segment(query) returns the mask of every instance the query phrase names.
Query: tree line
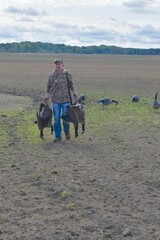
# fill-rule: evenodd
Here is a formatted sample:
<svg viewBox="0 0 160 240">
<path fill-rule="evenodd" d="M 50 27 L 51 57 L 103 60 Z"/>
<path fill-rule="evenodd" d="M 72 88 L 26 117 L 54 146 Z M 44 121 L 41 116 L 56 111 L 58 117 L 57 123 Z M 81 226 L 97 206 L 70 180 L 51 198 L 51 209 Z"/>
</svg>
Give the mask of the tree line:
<svg viewBox="0 0 160 240">
<path fill-rule="evenodd" d="M 126 48 L 114 46 L 99 45 L 99 46 L 95 45 L 87 46 L 73 46 L 62 44 L 57 44 L 38 42 L 34 42 L 26 41 L 24 42 L 19 42 L 21 43 L 16 42 L 10 43 L 1 43 L 0 46 L 0 52 L 24 53 L 64 53 L 85 54 L 113 54 L 134 55 L 160 55 L 160 48 L 151 48 L 147 49 L 135 48 Z"/>
</svg>

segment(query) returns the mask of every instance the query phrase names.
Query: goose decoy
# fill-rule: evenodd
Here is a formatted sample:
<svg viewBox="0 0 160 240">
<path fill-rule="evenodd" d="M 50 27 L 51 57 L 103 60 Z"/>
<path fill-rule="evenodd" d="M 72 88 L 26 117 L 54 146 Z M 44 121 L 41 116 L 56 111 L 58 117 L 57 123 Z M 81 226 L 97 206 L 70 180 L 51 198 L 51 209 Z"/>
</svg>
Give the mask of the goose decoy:
<svg viewBox="0 0 160 240">
<path fill-rule="evenodd" d="M 102 105 L 103 106 L 109 105 L 113 103 L 116 103 L 117 106 L 118 102 L 118 101 L 106 98 L 102 98 L 104 99 L 100 99 L 96 102 Z"/>
<path fill-rule="evenodd" d="M 132 98 L 132 103 L 139 102 L 140 101 L 140 97 L 136 95 L 135 94 Z"/>
<path fill-rule="evenodd" d="M 159 109 L 160 108 L 160 104 L 157 100 L 158 93 L 156 93 L 155 96 L 155 98 L 152 106 L 154 110 L 155 109 Z"/>
</svg>

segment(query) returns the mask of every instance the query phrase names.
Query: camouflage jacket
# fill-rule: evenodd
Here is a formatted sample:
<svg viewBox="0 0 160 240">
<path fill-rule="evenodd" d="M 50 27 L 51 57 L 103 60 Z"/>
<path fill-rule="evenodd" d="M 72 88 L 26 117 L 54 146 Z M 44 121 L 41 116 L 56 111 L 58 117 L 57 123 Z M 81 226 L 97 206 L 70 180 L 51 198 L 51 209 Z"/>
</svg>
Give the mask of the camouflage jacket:
<svg viewBox="0 0 160 240">
<path fill-rule="evenodd" d="M 52 74 L 49 77 L 49 79 L 47 85 L 47 91 L 50 95 L 52 103 L 53 102 L 62 103 L 71 101 L 70 100 L 68 90 L 67 79 L 67 75 L 68 77 L 69 89 L 73 92 L 74 92 L 74 88 L 73 84 L 72 77 L 71 73 L 69 72 L 65 69 L 63 69 L 62 73 L 57 73 L 55 69 Z"/>
</svg>

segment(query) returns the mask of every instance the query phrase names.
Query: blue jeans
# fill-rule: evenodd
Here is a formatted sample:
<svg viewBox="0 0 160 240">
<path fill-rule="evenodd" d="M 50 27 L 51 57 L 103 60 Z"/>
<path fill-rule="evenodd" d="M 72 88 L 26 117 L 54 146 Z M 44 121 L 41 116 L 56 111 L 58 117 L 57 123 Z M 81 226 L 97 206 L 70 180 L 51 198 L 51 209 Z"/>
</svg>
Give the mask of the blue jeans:
<svg viewBox="0 0 160 240">
<path fill-rule="evenodd" d="M 63 103 L 53 103 L 52 107 L 53 107 L 54 120 L 54 124 L 55 138 L 61 138 L 62 127 L 61 126 L 61 120 L 60 115 L 61 117 L 61 110 L 62 112 L 62 116 L 66 114 L 67 110 L 67 106 L 71 105 L 70 104 L 70 102 L 67 102 Z M 63 129 L 65 133 L 68 133 L 70 128 L 69 123 L 69 122 L 63 120 Z"/>
</svg>

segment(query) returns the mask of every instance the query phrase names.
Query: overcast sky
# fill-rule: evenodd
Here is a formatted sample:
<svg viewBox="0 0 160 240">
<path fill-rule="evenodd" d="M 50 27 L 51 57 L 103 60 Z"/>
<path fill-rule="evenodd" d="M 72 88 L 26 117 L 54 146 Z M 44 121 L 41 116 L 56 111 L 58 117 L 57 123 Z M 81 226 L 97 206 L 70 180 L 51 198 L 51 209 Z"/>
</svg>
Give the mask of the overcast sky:
<svg viewBox="0 0 160 240">
<path fill-rule="evenodd" d="M 122 47 L 151 48 L 160 48 L 160 0 L 55 0 L 0 0 L 0 43 L 30 41 L 36 42 L 37 41 L 55 43 L 63 43 L 69 45 L 85 46 L 92 45 L 114 45 Z"/>
</svg>

